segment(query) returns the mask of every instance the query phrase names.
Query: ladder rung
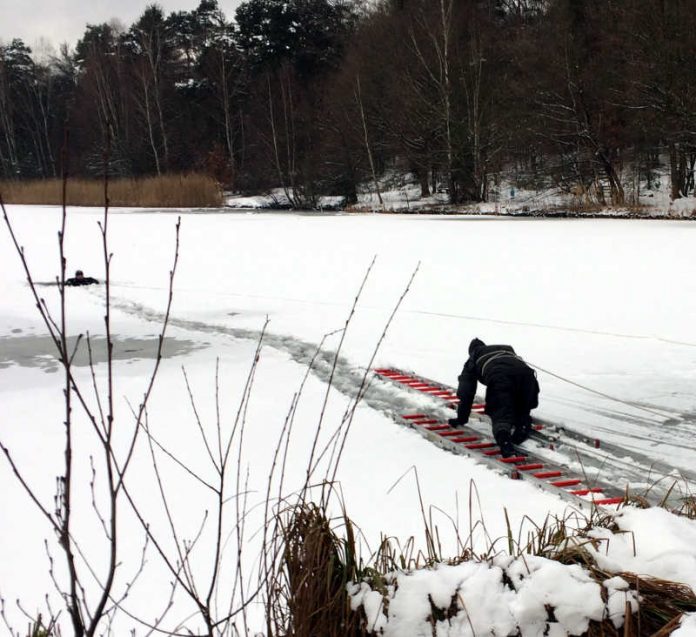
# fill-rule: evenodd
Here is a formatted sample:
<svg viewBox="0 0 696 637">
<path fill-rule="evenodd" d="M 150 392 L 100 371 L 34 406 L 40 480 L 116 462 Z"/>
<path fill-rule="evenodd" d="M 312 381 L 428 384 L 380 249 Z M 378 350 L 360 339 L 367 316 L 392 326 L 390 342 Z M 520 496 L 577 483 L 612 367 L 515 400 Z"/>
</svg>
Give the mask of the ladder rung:
<svg viewBox="0 0 696 637">
<path fill-rule="evenodd" d="M 537 478 L 541 479 L 558 477 L 562 476 L 562 472 L 555 470 L 553 471 L 544 471 L 532 474 Z"/>
<path fill-rule="evenodd" d="M 564 480 L 552 481 L 550 484 L 557 487 L 562 487 L 575 486 L 581 483 L 583 480 L 575 478 L 576 479 L 568 479 Z"/>
</svg>

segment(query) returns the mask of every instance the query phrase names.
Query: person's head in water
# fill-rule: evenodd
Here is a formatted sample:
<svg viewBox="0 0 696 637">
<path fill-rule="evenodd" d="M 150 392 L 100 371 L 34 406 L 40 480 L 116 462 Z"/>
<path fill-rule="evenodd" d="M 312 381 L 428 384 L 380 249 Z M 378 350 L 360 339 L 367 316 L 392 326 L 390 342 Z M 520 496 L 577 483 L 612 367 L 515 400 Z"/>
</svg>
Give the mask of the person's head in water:
<svg viewBox="0 0 696 637">
<path fill-rule="evenodd" d="M 469 356 L 473 356 L 477 350 L 485 346 L 485 344 L 481 339 L 475 338 L 470 342 L 469 349 Z"/>
</svg>

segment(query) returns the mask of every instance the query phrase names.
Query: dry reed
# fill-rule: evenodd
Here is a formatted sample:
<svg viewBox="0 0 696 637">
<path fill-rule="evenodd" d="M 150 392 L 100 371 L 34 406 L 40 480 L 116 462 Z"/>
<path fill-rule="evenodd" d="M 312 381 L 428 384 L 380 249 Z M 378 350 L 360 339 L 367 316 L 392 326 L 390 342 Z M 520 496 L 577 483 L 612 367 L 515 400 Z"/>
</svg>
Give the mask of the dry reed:
<svg viewBox="0 0 696 637">
<path fill-rule="evenodd" d="M 351 522 L 345 517 L 342 522 L 346 535 L 345 539 L 338 539 L 324 508 L 311 503 L 305 503 L 292 508 L 288 513 L 288 522 L 282 526 L 285 548 L 283 562 L 287 579 L 285 594 L 289 620 L 286 634 L 295 637 L 359 637 L 366 634 L 362 626 L 362 614 L 352 611 L 346 587 L 348 583 L 358 579 L 360 569 L 356 561 L 356 546 Z"/>
<path fill-rule="evenodd" d="M 111 206 L 146 207 L 217 207 L 222 205 L 222 193 L 216 181 L 207 175 L 195 173 L 156 176 L 141 178 L 125 178 L 109 180 L 109 197 Z M 45 180 L 0 182 L 0 191 L 6 203 L 40 205 L 62 205 L 62 180 L 58 179 Z M 67 183 L 67 204 L 74 206 L 104 206 L 104 189 L 103 180 L 93 179 L 73 179 Z"/>
<path fill-rule="evenodd" d="M 610 574 L 595 568 L 589 571 L 599 583 L 614 576 L 622 577 L 629 585 L 630 590 L 637 592 L 640 600 L 638 611 L 633 614 L 627 611 L 625 624 L 617 629 L 609 619 L 600 622 L 591 622 L 586 637 L 666 637 L 678 628 L 680 620 L 684 613 L 696 612 L 696 597 L 690 587 L 679 583 L 623 572 Z"/>
<path fill-rule="evenodd" d="M 608 595 L 603 582 L 617 576 L 623 578 L 640 601 L 637 611 L 633 612 L 628 604 L 623 625 L 617 628 L 608 616 L 601 621 L 591 621 L 582 637 L 667 637 L 679 627 L 681 617 L 686 613 L 696 612 L 696 596 L 690 587 L 683 584 L 627 572 L 608 572 L 599 567 L 590 546 L 594 541 L 589 533 L 592 529 L 603 528 L 619 533 L 612 516 L 596 511 L 584 519 L 585 527 L 578 528 L 579 519 L 550 517 L 530 533 L 524 542 L 521 537 L 515 540 L 510 529 L 508 535 L 508 552 L 511 556 L 538 555 L 567 565 L 574 564 L 581 565 L 599 585 L 605 603 Z M 435 565 L 427 556 L 414 554 L 414 537 L 402 545 L 392 538 L 384 538 L 372 567 L 361 568 L 362 578 L 374 590 L 383 594 L 385 611 L 389 603 L 388 587 L 389 573 L 430 568 Z M 469 546 L 464 546 L 461 555 L 441 561 L 447 564 L 456 564 L 464 561 L 489 562 L 499 553 L 497 541 L 491 541 L 487 551 L 476 555 Z M 460 609 L 453 601 L 449 608 L 436 607 L 431 600 L 431 614 L 429 618 L 435 635 L 435 626 L 438 621 L 449 621 Z M 512 581 L 503 576 L 503 584 L 513 589 Z M 553 621 L 553 609 L 549 608 L 549 621 Z"/>
</svg>

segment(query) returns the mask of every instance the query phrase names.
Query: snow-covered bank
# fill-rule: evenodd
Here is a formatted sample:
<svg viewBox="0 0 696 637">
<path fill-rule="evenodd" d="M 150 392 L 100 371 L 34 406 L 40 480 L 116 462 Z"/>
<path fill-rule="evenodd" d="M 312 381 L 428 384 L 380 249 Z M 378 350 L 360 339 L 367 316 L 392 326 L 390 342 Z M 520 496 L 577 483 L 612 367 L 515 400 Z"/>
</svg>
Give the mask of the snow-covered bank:
<svg viewBox="0 0 696 637">
<path fill-rule="evenodd" d="M 389 174 L 384 177 L 379 198 L 368 186 L 359 194 L 357 202 L 349 205 L 344 197 L 320 197 L 315 205 L 307 207 L 320 212 L 326 210 L 343 210 L 347 212 L 378 212 L 393 213 L 485 215 L 510 216 L 604 218 L 696 219 L 696 196 L 672 199 L 669 178 L 666 174 L 652 184 L 652 190 L 644 186 L 636 197 L 635 193 L 630 197 L 634 205 L 614 206 L 592 202 L 585 196 L 575 196 L 556 187 L 550 187 L 543 190 L 530 190 L 517 187 L 512 182 L 504 182 L 490 192 L 487 202 L 463 204 L 450 204 L 445 192 L 436 192 L 422 197 L 420 186 L 410 174 Z M 266 194 L 242 195 L 228 194 L 225 198 L 225 206 L 234 209 L 278 210 L 294 208 L 283 189 L 276 189 Z"/>
<path fill-rule="evenodd" d="M 276 441 L 314 350 L 324 335 L 342 327 L 372 256 L 378 255 L 347 333 L 325 419 L 327 437 L 339 423 L 391 311 L 418 262 L 421 267 L 375 363 L 414 369 L 427 376 L 454 384 L 471 337 L 513 344 L 522 356 L 539 367 L 621 399 L 668 412 L 672 420 L 591 394 L 554 376 L 540 374 L 542 392 L 540 414 L 623 446 L 629 463 L 632 453 L 688 468 L 694 465 L 696 346 L 692 324 L 696 304 L 692 223 L 404 216 L 323 216 L 198 213 L 184 216 L 170 338 L 197 346 L 174 349 L 164 362 L 148 413 L 161 441 L 205 471 L 207 453 L 199 441 L 180 368 L 185 365 L 205 427 L 214 432 L 214 360 L 220 359 L 223 417 L 232 422 L 265 317 L 271 318 L 248 411 L 243 472 L 249 469 L 250 503 L 262 502 Z M 474 542 L 507 535 L 506 510 L 512 529 L 519 530 L 525 517 L 540 523 L 549 512 L 563 515 L 567 506 L 555 497 L 491 472 L 469 459 L 448 455 L 391 421 L 389 404 L 358 407 L 338 475 L 349 514 L 362 530 L 365 554 L 377 548 L 381 533 L 424 541 L 415 478 L 439 529 L 445 554 L 457 554 L 458 544 L 453 523 L 465 530 L 481 519 Z M 167 300 L 166 279 L 173 255 L 173 214 L 115 212 L 110 220 L 113 260 L 114 330 L 126 343 L 152 340 Z M 47 503 L 51 503 L 62 458 L 62 389 L 59 376 L 10 356 L 0 374 L 3 414 L 0 441 L 11 449 Z M 51 535 L 4 464 L 0 465 L 2 522 L 0 526 L 0 593 L 7 599 L 22 598 L 33 609 L 51 589 L 41 541 Z M 609 542 L 608 567 L 656 575 L 695 586 L 689 570 L 696 555 L 692 521 L 667 522 L 659 511 L 623 515 L 627 542 Z M 5 231 L 0 234 L 0 347 L 12 338 L 45 335 Z M 49 283 L 56 275 L 57 209 L 9 208 L 37 279 Z M 288 463 L 287 490 L 300 485 L 327 384 L 321 370 L 305 384 Z M 98 211 L 71 211 L 68 227 L 68 267 L 101 278 Z M 70 331 L 103 336 L 103 288 L 68 289 Z M 137 353 L 116 362 L 118 416 L 125 423 L 131 417 L 124 396 L 137 405 L 152 363 Z M 186 537 L 194 537 L 206 506 L 199 486 L 172 470 L 167 476 Z M 153 556 L 151 570 L 130 596 L 131 612 L 147 612 L 161 602 L 162 575 Z M 145 448 L 136 460 L 132 474 L 152 512 L 153 525 L 163 520 L 153 487 L 151 460 Z M 137 523 L 126 519 L 132 551 L 124 553 L 123 588 L 139 559 Z M 253 564 L 262 518 L 250 516 L 247 555 Z M 90 440 L 80 446 L 82 479 L 89 481 Z M 41 288 L 49 304 L 56 304 L 55 287 Z M 405 405 L 414 398 L 394 390 L 393 400 Z M 258 627 L 261 609 L 254 607 L 249 622 Z M 325 342 L 328 352 L 337 348 L 338 333 Z M 81 381 L 90 382 L 87 368 L 77 368 Z M 31 354 L 31 360 L 52 355 L 49 349 Z M 210 547 L 208 535 L 199 542 L 202 553 Z M 89 498 L 82 505 L 86 516 L 91 511 Z M 97 542 L 89 544 L 99 564 Z M 640 550 L 634 559 L 630 536 Z"/>
<path fill-rule="evenodd" d="M 402 635 L 472 637 L 483 634 L 499 637 L 518 635 L 533 637 L 587 635 L 591 625 L 604 624 L 607 628 L 623 629 L 627 614 L 635 615 L 646 601 L 640 590 L 641 584 L 647 589 L 646 582 L 630 577 L 631 582 L 619 575 L 599 580 L 580 564 L 564 564 L 552 559 L 531 555 L 519 557 L 499 556 L 487 561 L 467 561 L 454 565 L 439 564 L 432 567 L 409 571 L 396 571 L 381 578 L 375 590 L 366 582 L 349 585 L 352 609 L 364 611 L 366 625 L 371 634 L 398 637 Z M 674 635 L 693 635 L 695 613 L 686 613 L 676 622 Z M 652 626 L 643 625 L 640 635 L 654 634 L 664 626 L 658 621 Z M 622 634 L 605 632 L 595 628 L 594 634 Z"/>
</svg>

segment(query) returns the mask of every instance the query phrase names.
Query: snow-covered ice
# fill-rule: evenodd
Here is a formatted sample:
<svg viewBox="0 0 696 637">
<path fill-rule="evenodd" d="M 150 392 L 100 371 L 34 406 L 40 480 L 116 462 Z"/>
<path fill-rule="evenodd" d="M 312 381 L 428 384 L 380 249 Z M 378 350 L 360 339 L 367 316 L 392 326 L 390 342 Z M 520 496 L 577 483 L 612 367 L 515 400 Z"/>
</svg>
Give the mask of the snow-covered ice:
<svg viewBox="0 0 696 637">
<path fill-rule="evenodd" d="M 692 334 L 695 313 L 696 225 L 686 222 L 376 215 L 306 215 L 262 213 L 188 214 L 182 210 L 181 256 L 175 282 L 169 344 L 149 409 L 150 426 L 160 440 L 207 476 L 211 470 L 195 424 L 181 369 L 184 365 L 205 427 L 215 426 L 215 364 L 219 358 L 223 422 L 232 423 L 264 321 L 270 321 L 246 416 L 243 466 L 251 504 L 263 500 L 275 442 L 316 348 L 326 333 L 325 351 L 304 387 L 287 468 L 287 490 L 301 486 L 339 335 L 369 264 L 377 256 L 347 332 L 326 410 L 324 443 L 342 419 L 389 316 L 415 268 L 420 268 L 375 360 L 376 365 L 402 367 L 454 385 L 471 338 L 511 343 L 526 360 L 540 368 L 541 395 L 539 415 L 624 448 L 626 463 L 662 462 L 684 470 L 694 469 L 696 421 L 696 339 Z M 440 532 L 444 554 L 455 554 L 462 541 L 482 546 L 507 534 L 506 511 L 513 529 L 566 511 L 568 504 L 523 482 L 510 481 L 468 458 L 447 454 L 390 419 L 395 410 L 429 400 L 390 386 L 358 406 L 337 476 L 349 515 L 360 526 L 365 554 L 378 547 L 381 533 L 425 543 L 415 480 Z M 0 389 L 3 415 L 0 436 L 49 507 L 62 461 L 62 381 L 6 230 L 0 231 Z M 115 363 L 118 422 L 131 422 L 128 403 L 137 406 L 144 391 L 167 298 L 167 277 L 172 261 L 176 212 L 117 210 L 111 215 L 113 330 L 121 349 Z M 600 551 L 605 567 L 674 579 L 696 588 L 696 523 L 656 510 L 625 510 L 616 521 L 627 534 L 612 537 Z M 7 600 L 21 598 L 33 609 L 52 591 L 42 541 L 53 537 L 3 462 L 0 466 L 0 594 Z M 59 212 L 55 207 L 8 207 L 37 281 L 49 284 L 56 277 Z M 67 232 L 68 270 L 103 277 L 97 209 L 72 209 Z M 206 509 L 206 490 L 170 467 L 166 475 L 182 537 L 194 537 Z M 508 607 L 511 618 L 500 617 L 500 634 L 517 620 L 536 626 L 539 595 L 553 592 L 557 577 L 570 577 L 581 592 L 583 577 L 544 571 L 558 566 L 544 566 Z M 103 288 L 68 289 L 69 331 L 103 337 Z M 165 523 L 154 486 L 148 450 L 136 455 L 131 475 L 135 484 L 153 486 L 138 491 L 156 526 Z M 148 613 L 163 599 L 153 591 L 167 579 L 154 568 L 130 595 L 132 611 Z M 123 587 L 138 563 L 143 531 L 127 515 L 123 525 L 132 549 L 118 584 Z M 80 505 L 85 520 L 84 549 L 99 564 L 99 530 L 87 494 Z M 78 479 L 89 483 L 92 443 L 81 420 Z M 557 630 L 579 627 L 594 612 L 582 601 L 577 611 L 570 602 Z M 251 515 L 245 548 L 252 563 L 262 519 Z M 621 399 L 618 403 L 570 384 L 564 378 Z M 56 308 L 56 287 L 39 288 L 50 306 Z M 75 369 L 80 382 L 91 383 L 88 366 Z M 678 634 L 682 637 L 694 622 L 686 618 Z M 104 364 L 96 363 L 97 379 L 104 382 Z M 442 566 L 444 592 L 451 571 Z M 467 621 L 453 635 L 467 634 Z M 207 575 L 202 557 L 198 577 Z M 205 533 L 198 550 L 208 549 Z M 257 622 L 262 609 L 251 608 Z"/>
</svg>

